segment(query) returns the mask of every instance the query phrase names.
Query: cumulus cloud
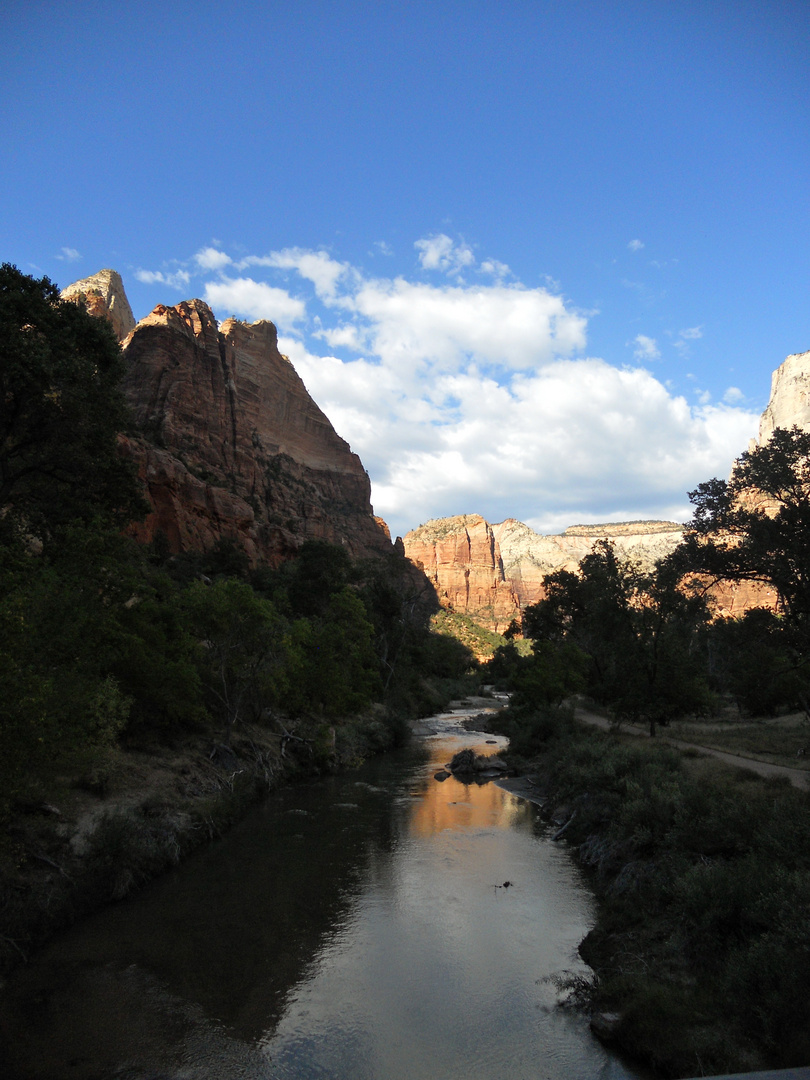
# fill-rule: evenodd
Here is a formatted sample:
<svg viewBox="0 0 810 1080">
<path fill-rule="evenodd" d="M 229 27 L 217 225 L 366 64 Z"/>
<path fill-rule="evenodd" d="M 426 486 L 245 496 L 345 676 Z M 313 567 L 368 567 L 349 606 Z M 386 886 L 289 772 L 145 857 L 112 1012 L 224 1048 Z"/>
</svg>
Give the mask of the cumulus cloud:
<svg viewBox="0 0 810 1080">
<path fill-rule="evenodd" d="M 702 326 L 697 326 L 690 328 L 682 329 L 679 333 L 679 337 L 685 340 L 692 340 L 702 338 L 703 335 Z"/>
<path fill-rule="evenodd" d="M 644 243 L 639 239 L 633 239 L 627 245 L 629 250 L 636 252 L 644 248 Z"/>
<path fill-rule="evenodd" d="M 211 307 L 230 315 L 242 316 L 254 321 L 265 319 L 272 321 L 282 328 L 292 328 L 305 317 L 306 304 L 282 289 L 248 278 L 223 278 L 219 281 L 206 283 L 204 297 Z"/>
<path fill-rule="evenodd" d="M 82 257 L 80 253 L 77 249 L 68 247 L 61 247 L 61 253 L 54 257 L 60 261 L 73 262 L 80 260 Z"/>
<path fill-rule="evenodd" d="M 639 333 L 634 340 L 634 357 L 639 360 L 644 361 L 648 361 L 660 359 L 661 353 L 658 347 L 655 339 Z"/>
<path fill-rule="evenodd" d="M 547 362 L 556 355 L 568 356 L 585 347 L 586 319 L 566 306 L 563 299 L 540 288 L 532 289 L 499 285 L 480 287 L 445 286 L 440 288 L 399 279 L 364 281 L 354 294 L 351 305 L 354 312 L 367 322 L 369 345 L 385 364 L 403 364 L 421 371 L 428 367 L 451 371 L 469 362 L 484 366 L 494 364 L 511 369 L 527 368 Z"/>
<path fill-rule="evenodd" d="M 576 522 L 665 516 L 683 520 L 690 514 L 686 492 L 703 479 L 726 474 L 731 462 L 756 429 L 757 415 L 724 406 L 691 408 L 644 369 L 621 370 L 599 359 L 556 360 L 537 371 L 518 372 L 504 384 L 471 369 L 434 375 L 429 387 L 413 387 L 404 372 L 361 360 L 319 359 L 291 341 L 291 358 L 327 415 L 360 455 L 372 477 L 375 508 L 398 533 L 433 517 L 476 511 L 495 522 L 513 515 L 546 533 Z"/>
<path fill-rule="evenodd" d="M 173 289 L 184 289 L 189 285 L 191 278 L 189 273 L 184 270 L 178 270 L 174 272 L 165 273 L 161 271 L 150 271 L 138 269 L 134 275 L 138 281 L 144 284 L 160 284 L 165 285 Z"/>
<path fill-rule="evenodd" d="M 186 266 L 206 276 L 203 294 L 218 315 L 273 319 L 281 330 L 280 345 L 336 428 L 360 456 L 371 477 L 374 507 L 400 535 L 431 517 L 477 511 L 493 522 L 513 516 L 549 533 L 575 523 L 653 517 L 684 519 L 690 514 L 686 492 L 713 475 L 727 475 L 732 462 L 757 429 L 758 416 L 742 408 L 731 387 L 717 406 L 704 394 L 691 406 L 643 367 L 625 368 L 586 355 L 588 314 L 576 308 L 554 288 L 529 288 L 517 281 L 505 282 L 509 267 L 489 258 L 476 265 L 470 246 L 441 234 L 416 242 L 421 270 L 451 274 L 451 281 L 429 282 L 420 271 L 409 277 L 370 276 L 324 250 L 293 248 L 232 259 L 216 246 L 202 248 Z M 659 359 L 657 340 L 639 333 L 630 344 L 638 361 Z M 464 283 L 459 272 L 471 267 L 491 277 Z M 679 333 L 681 343 L 700 337 L 700 326 Z M 166 281 L 163 272 L 151 274 L 150 280 Z"/>
<path fill-rule="evenodd" d="M 497 260 L 493 259 L 486 259 L 480 263 L 479 272 L 491 275 L 498 280 L 502 280 L 511 275 L 511 271 L 508 265 Z"/>
<path fill-rule="evenodd" d="M 457 244 L 448 236 L 444 233 L 417 240 L 414 245 L 419 252 L 419 262 L 423 269 L 432 270 L 439 270 L 452 274 L 459 274 L 464 268 L 472 266 L 475 262 L 475 257 L 471 249 L 464 243 Z"/>
<path fill-rule="evenodd" d="M 209 246 L 196 253 L 194 260 L 198 267 L 203 270 L 219 270 L 231 264 L 232 260 L 227 254 L 214 247 Z"/>
<path fill-rule="evenodd" d="M 745 396 L 740 388 L 733 386 L 727 388 L 723 396 L 723 400 L 728 404 L 735 405 L 744 400 Z"/>
<path fill-rule="evenodd" d="M 250 256 L 240 261 L 237 268 L 242 269 L 252 266 L 261 266 L 294 271 L 314 285 L 316 293 L 321 299 L 334 299 L 339 279 L 349 270 L 348 264 L 337 262 L 325 251 L 313 251 L 296 247 L 286 249 L 260 257 Z"/>
</svg>

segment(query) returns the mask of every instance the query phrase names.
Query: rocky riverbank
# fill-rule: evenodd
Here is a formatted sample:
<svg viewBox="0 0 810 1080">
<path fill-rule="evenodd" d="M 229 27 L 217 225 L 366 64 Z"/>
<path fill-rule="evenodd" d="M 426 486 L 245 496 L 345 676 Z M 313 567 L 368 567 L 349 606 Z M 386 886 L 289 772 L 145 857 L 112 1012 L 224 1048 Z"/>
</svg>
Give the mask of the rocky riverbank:
<svg viewBox="0 0 810 1080">
<path fill-rule="evenodd" d="M 185 858 L 192 850 L 222 834 L 268 792 L 295 779 L 352 765 L 387 746 L 388 730 L 374 713 L 336 728 L 313 722 L 298 724 L 293 732 L 258 725 L 243 725 L 227 747 L 207 734 L 191 734 L 168 745 L 120 747 L 90 762 L 77 761 L 14 805 L 0 857 L 0 973 L 6 973 L 23 962 L 52 934 L 97 909 L 122 898 Z"/>
</svg>

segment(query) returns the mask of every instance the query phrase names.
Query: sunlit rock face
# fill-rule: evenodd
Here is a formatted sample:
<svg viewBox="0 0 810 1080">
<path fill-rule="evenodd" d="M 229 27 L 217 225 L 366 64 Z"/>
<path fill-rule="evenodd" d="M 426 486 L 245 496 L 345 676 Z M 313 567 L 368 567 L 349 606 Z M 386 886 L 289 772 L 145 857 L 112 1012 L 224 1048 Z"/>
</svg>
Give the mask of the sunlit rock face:
<svg viewBox="0 0 810 1080">
<path fill-rule="evenodd" d="M 770 400 L 760 420 L 758 445 L 766 443 L 776 428 L 790 428 L 795 425 L 804 430 L 810 430 L 810 351 L 788 356 L 782 365 L 773 372 L 772 379 Z"/>
<path fill-rule="evenodd" d="M 481 625 L 499 632 L 506 628 L 519 609 L 520 601 L 511 584 L 505 577 L 500 549 L 492 528 L 480 515 L 463 515 L 431 521 L 406 535 L 403 540 L 405 555 L 423 571 L 436 590 L 441 605 L 447 609 L 468 615 Z"/>
<path fill-rule="evenodd" d="M 647 568 L 673 550 L 682 540 L 683 526 L 670 522 L 643 522 L 574 526 L 561 535 L 543 536 L 513 518 L 492 526 L 478 515 L 463 515 L 431 521 L 408 533 L 403 540 L 406 555 L 423 570 L 436 589 L 440 602 L 445 608 L 467 615 L 482 626 L 501 633 L 522 609 L 544 597 L 543 580 L 546 575 L 560 569 L 575 570 L 599 538 L 611 540 L 619 554 Z"/>
<path fill-rule="evenodd" d="M 120 275 L 114 270 L 104 269 L 95 274 L 72 284 L 62 291 L 62 297 L 83 304 L 92 315 L 105 318 L 110 322 L 119 341 L 123 341 L 134 328 L 136 324 Z"/>
<path fill-rule="evenodd" d="M 296 552 L 306 540 L 315 539 L 343 545 L 353 559 L 393 552 L 386 524 L 372 514 L 369 479 L 360 461 L 312 399 L 289 360 L 278 351 L 276 327 L 266 320 L 249 325 L 230 318 L 220 327 L 209 307 L 198 299 L 169 307 L 160 305 L 129 331 L 122 345 L 126 367 L 124 390 L 136 420 L 136 432 L 121 437 L 121 450 L 137 464 L 152 510 L 144 522 L 132 527 L 137 539 L 149 541 L 162 531 L 173 551 L 207 547 L 224 538 L 236 541 L 253 562 L 276 564 Z M 104 315 L 92 292 L 83 287 L 96 276 L 66 290 L 85 302 L 93 313 Z"/>
</svg>

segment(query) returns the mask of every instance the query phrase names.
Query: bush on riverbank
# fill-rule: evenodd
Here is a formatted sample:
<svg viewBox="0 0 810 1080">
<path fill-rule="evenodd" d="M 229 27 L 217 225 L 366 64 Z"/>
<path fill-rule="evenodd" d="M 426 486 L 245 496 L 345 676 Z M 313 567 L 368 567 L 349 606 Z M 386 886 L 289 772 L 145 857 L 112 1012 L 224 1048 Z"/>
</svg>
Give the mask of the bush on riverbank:
<svg viewBox="0 0 810 1080">
<path fill-rule="evenodd" d="M 622 1046 L 668 1076 L 689 1076 L 806 1064 L 810 1057 L 810 926 L 806 908 L 810 887 L 810 797 L 781 781 L 770 781 L 653 743 L 632 743 L 619 735 L 586 730 L 558 715 L 552 726 L 547 716 L 537 720 L 542 756 L 533 766 L 544 774 L 550 814 L 569 823 L 564 836 L 590 873 L 600 901 L 597 925 L 582 945 L 582 954 L 598 974 L 592 1006 L 622 1014 L 616 1034 Z M 506 713 L 494 717 L 493 726 L 506 733 L 514 723 L 531 723 Z"/>
<path fill-rule="evenodd" d="M 396 725 L 378 707 L 344 721 L 336 728 L 313 716 L 297 724 L 295 738 L 289 739 L 264 725 L 242 724 L 228 748 L 201 732 L 181 734 L 169 744 L 112 749 L 103 756 L 78 754 L 28 786 L 29 799 L 16 803 L 0 856 L 0 975 L 14 968 L 56 931 L 110 902 L 118 901 L 184 859 L 192 850 L 224 834 L 257 802 L 279 785 L 351 766 L 394 745 Z"/>
</svg>

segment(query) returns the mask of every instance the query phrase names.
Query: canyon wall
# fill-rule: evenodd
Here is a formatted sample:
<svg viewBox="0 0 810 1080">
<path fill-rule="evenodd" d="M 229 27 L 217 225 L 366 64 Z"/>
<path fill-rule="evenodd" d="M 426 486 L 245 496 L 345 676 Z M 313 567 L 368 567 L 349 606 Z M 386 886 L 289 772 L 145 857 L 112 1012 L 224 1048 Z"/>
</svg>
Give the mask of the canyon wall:
<svg viewBox="0 0 810 1080">
<path fill-rule="evenodd" d="M 403 540 L 406 555 L 425 573 L 434 586 L 442 606 L 468 616 L 481 625 L 502 633 L 513 619 L 519 619 L 521 609 L 543 598 L 543 577 L 557 570 L 564 569 L 573 571 L 599 538 L 611 540 L 619 553 L 647 567 L 674 549 L 681 540 L 683 526 L 670 522 L 642 522 L 596 525 L 573 526 L 560 535 L 547 536 L 535 533 L 529 526 L 513 519 L 492 525 L 478 515 L 464 515 L 431 521 L 408 533 Z"/>
<path fill-rule="evenodd" d="M 760 420 L 757 444 L 762 445 L 767 442 L 775 428 L 790 428 L 795 425 L 804 430 L 810 430 L 810 351 L 789 355 L 786 359 L 772 374 L 771 391 L 769 402 Z"/>
<path fill-rule="evenodd" d="M 138 540 L 149 541 L 162 532 L 172 551 L 210 547 L 221 538 L 235 541 L 254 563 L 276 564 L 295 553 L 306 540 L 323 540 L 344 546 L 353 559 L 394 552 L 386 524 L 374 516 L 370 500 L 370 481 L 361 463 L 310 396 L 289 360 L 279 352 L 275 325 L 264 320 L 250 325 L 230 318 L 219 326 L 210 308 L 200 300 L 189 300 L 171 307 L 160 305 L 135 326 L 119 275 L 109 270 L 65 289 L 63 296 L 84 303 L 93 314 L 108 318 L 122 338 L 125 366 L 124 390 L 135 419 L 135 431 L 121 436 L 121 450 L 136 464 L 152 509 L 146 520 L 131 529 Z"/>
</svg>

